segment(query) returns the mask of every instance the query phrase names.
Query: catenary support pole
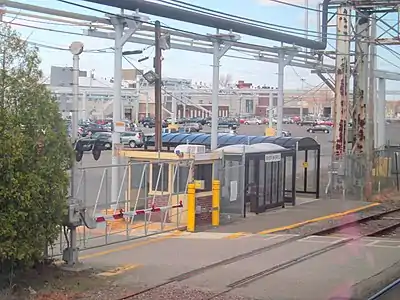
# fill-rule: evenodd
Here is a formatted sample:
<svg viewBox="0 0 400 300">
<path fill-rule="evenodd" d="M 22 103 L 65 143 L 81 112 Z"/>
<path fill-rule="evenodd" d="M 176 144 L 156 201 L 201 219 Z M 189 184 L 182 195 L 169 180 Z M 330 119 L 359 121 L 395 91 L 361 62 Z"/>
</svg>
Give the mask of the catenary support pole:
<svg viewBox="0 0 400 300">
<path fill-rule="evenodd" d="M 353 101 L 353 117 L 354 139 L 353 151 L 358 154 L 365 153 L 366 149 L 366 119 L 367 113 L 366 106 L 368 94 L 368 67 L 369 33 L 369 24 L 368 11 L 356 12 L 355 39 L 355 45 L 356 57 L 354 78 Z"/>
<path fill-rule="evenodd" d="M 162 52 L 160 43 L 161 35 L 161 26 L 160 21 L 155 21 L 155 50 L 154 67 L 156 75 L 155 86 L 154 88 L 155 94 L 155 151 L 162 151 L 162 136 L 161 138 L 162 130 L 162 106 L 161 83 L 161 64 Z"/>
<path fill-rule="evenodd" d="M 118 151 L 117 147 L 120 143 L 120 133 L 116 129 L 116 122 L 120 122 L 122 117 L 121 115 L 122 99 L 121 99 L 122 71 L 122 54 L 123 48 L 122 41 L 124 26 L 122 20 L 118 18 L 115 18 L 114 25 L 115 32 L 114 55 L 114 79 L 113 88 L 114 92 L 113 107 L 113 120 L 114 124 L 112 134 L 112 141 L 113 145 L 112 149 L 111 192 L 111 203 L 115 203 L 118 202 L 119 178 L 119 167 L 118 169 L 119 162 Z"/>
<path fill-rule="evenodd" d="M 386 120 L 385 122 L 386 116 L 386 79 L 382 78 L 379 78 L 378 83 L 378 99 L 376 107 L 376 121 L 377 125 L 376 140 L 376 148 L 382 148 L 386 143 L 387 142 L 386 137 L 386 130 L 385 126 Z"/>
<path fill-rule="evenodd" d="M 176 94 L 174 94 L 172 95 L 171 104 L 171 113 L 172 111 L 171 122 L 172 124 L 176 124 L 177 114 L 177 107 L 176 98 Z M 183 83 L 179 82 L 179 86 L 180 85 Z"/>
<path fill-rule="evenodd" d="M 225 54 L 232 46 L 235 41 L 239 40 L 239 36 L 232 34 L 222 35 L 224 34 L 219 34 L 217 29 L 217 33 L 214 37 L 213 46 L 213 74 L 212 97 L 212 103 L 211 138 L 211 150 L 214 150 L 218 148 L 218 132 L 219 98 L 219 76 L 220 60 Z M 232 40 L 230 42 L 224 41 L 228 39 Z M 224 39 L 223 45 L 221 48 L 222 43 L 222 39 Z"/>
<path fill-rule="evenodd" d="M 277 110 L 277 129 L 276 136 L 282 136 L 283 124 L 283 116 L 284 96 L 284 92 L 283 94 L 284 86 L 284 80 L 285 58 L 285 53 L 284 51 L 280 51 L 278 55 L 279 55 L 278 70 L 278 89 Z M 270 100 L 271 102 L 271 98 L 270 96 Z"/>
<path fill-rule="evenodd" d="M 335 99 L 333 105 L 333 120 L 334 124 L 333 129 L 333 141 L 332 162 L 341 158 L 346 152 L 347 145 L 348 141 L 347 136 L 348 132 L 349 106 L 350 105 L 349 98 L 350 66 L 350 33 L 351 28 L 350 24 L 351 16 L 351 12 L 349 8 L 345 6 L 340 6 L 337 11 L 337 34 L 336 47 L 337 51 L 336 60 L 335 93 Z"/>
<path fill-rule="evenodd" d="M 120 185 L 119 171 L 118 164 L 119 166 L 118 148 L 120 144 L 120 133 L 117 129 L 116 123 L 122 121 L 122 107 L 123 105 L 121 97 L 122 81 L 122 58 L 123 46 L 134 33 L 140 27 L 140 23 L 130 19 L 126 20 L 123 16 L 118 16 L 112 15 L 110 19 L 114 27 L 115 32 L 114 51 L 114 79 L 113 88 L 114 92 L 113 107 L 113 122 L 112 141 L 113 145 L 112 150 L 112 161 L 111 184 L 111 200 L 109 203 L 118 203 L 118 193 Z M 130 28 L 124 32 L 125 24 Z"/>
<path fill-rule="evenodd" d="M 219 92 L 219 79 L 220 57 L 220 42 L 218 41 L 214 41 L 213 56 L 213 73 L 212 96 L 212 109 L 211 132 L 211 150 L 214 150 L 218 148 L 218 130 L 219 96 L 218 98 Z"/>
<path fill-rule="evenodd" d="M 375 140 L 376 136 L 375 132 L 377 128 L 375 122 L 375 109 L 377 97 L 377 87 L 376 80 L 375 71 L 377 64 L 377 52 L 375 38 L 376 40 L 376 16 L 372 15 L 370 19 L 371 25 L 370 24 L 369 63 L 369 72 L 368 76 L 369 80 L 369 92 L 367 106 L 367 121 L 366 136 L 368 137 L 366 140 L 367 146 L 371 154 L 372 154 L 376 144 Z M 371 164 L 374 157 L 370 156 L 367 160 Z M 371 165 L 371 170 L 373 166 Z"/>
<path fill-rule="evenodd" d="M 277 129 L 276 136 L 282 136 L 283 124 L 283 118 L 284 96 L 284 72 L 285 68 L 292 60 L 298 50 L 296 48 L 286 47 L 282 47 L 278 54 L 279 59 L 278 66 L 278 90 L 277 113 Z"/>
</svg>

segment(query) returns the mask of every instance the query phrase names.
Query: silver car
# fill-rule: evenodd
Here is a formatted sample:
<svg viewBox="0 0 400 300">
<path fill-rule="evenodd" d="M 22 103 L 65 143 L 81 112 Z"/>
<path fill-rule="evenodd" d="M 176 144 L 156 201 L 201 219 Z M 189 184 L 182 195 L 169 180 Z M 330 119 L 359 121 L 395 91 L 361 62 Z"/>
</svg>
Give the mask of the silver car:
<svg viewBox="0 0 400 300">
<path fill-rule="evenodd" d="M 126 145 L 127 145 L 131 148 L 140 148 L 143 146 L 144 142 L 144 136 L 143 132 L 139 131 L 127 131 L 129 132 L 125 132 L 121 133 L 121 144 Z"/>
<path fill-rule="evenodd" d="M 244 124 L 247 125 L 261 125 L 262 123 L 262 121 L 260 119 L 256 118 L 253 118 L 245 120 Z"/>
</svg>

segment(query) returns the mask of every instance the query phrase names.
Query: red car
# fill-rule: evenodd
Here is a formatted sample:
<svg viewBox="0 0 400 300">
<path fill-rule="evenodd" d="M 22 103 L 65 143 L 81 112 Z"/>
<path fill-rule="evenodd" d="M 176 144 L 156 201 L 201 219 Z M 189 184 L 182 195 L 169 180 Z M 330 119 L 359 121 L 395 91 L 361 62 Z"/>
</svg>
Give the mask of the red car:
<svg viewBox="0 0 400 300">
<path fill-rule="evenodd" d="M 332 126 L 334 125 L 333 121 L 329 120 L 325 120 L 323 121 L 318 121 L 318 125 Z"/>
</svg>

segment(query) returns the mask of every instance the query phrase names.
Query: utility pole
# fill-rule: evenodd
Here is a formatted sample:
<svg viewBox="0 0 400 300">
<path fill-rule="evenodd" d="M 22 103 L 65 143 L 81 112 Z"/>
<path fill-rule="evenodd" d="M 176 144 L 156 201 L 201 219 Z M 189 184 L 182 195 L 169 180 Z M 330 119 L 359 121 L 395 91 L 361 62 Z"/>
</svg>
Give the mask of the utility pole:
<svg viewBox="0 0 400 300">
<path fill-rule="evenodd" d="M 162 73 L 161 67 L 162 51 L 160 43 L 161 37 L 161 26 L 160 21 L 155 21 L 155 50 L 154 67 L 156 76 L 155 83 L 155 143 L 155 151 L 162 151 L 162 139 L 161 135 L 162 129 L 162 100 L 161 87 L 162 83 L 161 76 L 161 71 Z"/>
<path fill-rule="evenodd" d="M 77 175 L 77 164 L 74 160 L 71 170 L 71 189 L 71 200 L 69 204 L 68 217 L 68 225 L 70 233 L 70 240 L 69 247 L 65 249 L 63 254 L 63 258 L 70 267 L 78 263 L 77 235 L 77 225 L 75 224 L 74 213 L 73 213 L 76 203 L 74 203 L 74 198 L 76 195 L 75 178 Z M 71 124 L 72 130 L 72 139 L 75 144 L 77 141 L 78 122 L 79 100 L 79 55 L 83 53 L 84 45 L 80 42 L 73 42 L 70 46 L 70 51 L 73 55 L 73 107 Z"/>
<path fill-rule="evenodd" d="M 138 123 L 139 119 L 139 115 L 140 101 L 140 80 L 141 76 L 139 71 L 137 70 L 136 69 L 137 74 L 136 75 L 136 87 L 135 91 L 136 95 L 135 108 L 135 123 Z"/>
<path fill-rule="evenodd" d="M 300 119 L 302 122 L 303 118 L 303 108 L 304 100 L 303 102 L 304 92 L 304 86 L 305 78 L 301 78 L 301 91 L 302 95 L 300 99 Z"/>
</svg>

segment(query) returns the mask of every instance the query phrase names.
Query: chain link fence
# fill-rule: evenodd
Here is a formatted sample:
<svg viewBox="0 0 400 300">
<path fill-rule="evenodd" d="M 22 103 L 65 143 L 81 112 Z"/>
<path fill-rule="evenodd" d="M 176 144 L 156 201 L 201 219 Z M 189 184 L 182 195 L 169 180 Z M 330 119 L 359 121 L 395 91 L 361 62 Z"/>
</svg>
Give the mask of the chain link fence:
<svg viewBox="0 0 400 300">
<path fill-rule="evenodd" d="M 358 154 L 347 154 L 342 157 L 333 157 L 328 169 L 329 178 L 328 183 L 325 188 L 325 195 L 329 198 L 333 198 L 342 197 L 343 199 L 368 200 L 371 196 L 379 194 L 386 190 L 399 189 L 400 147 L 387 146 L 385 148 L 373 151 L 372 157 L 368 157 L 366 153 Z M 372 169 L 371 173 L 366 171 Z"/>
</svg>

